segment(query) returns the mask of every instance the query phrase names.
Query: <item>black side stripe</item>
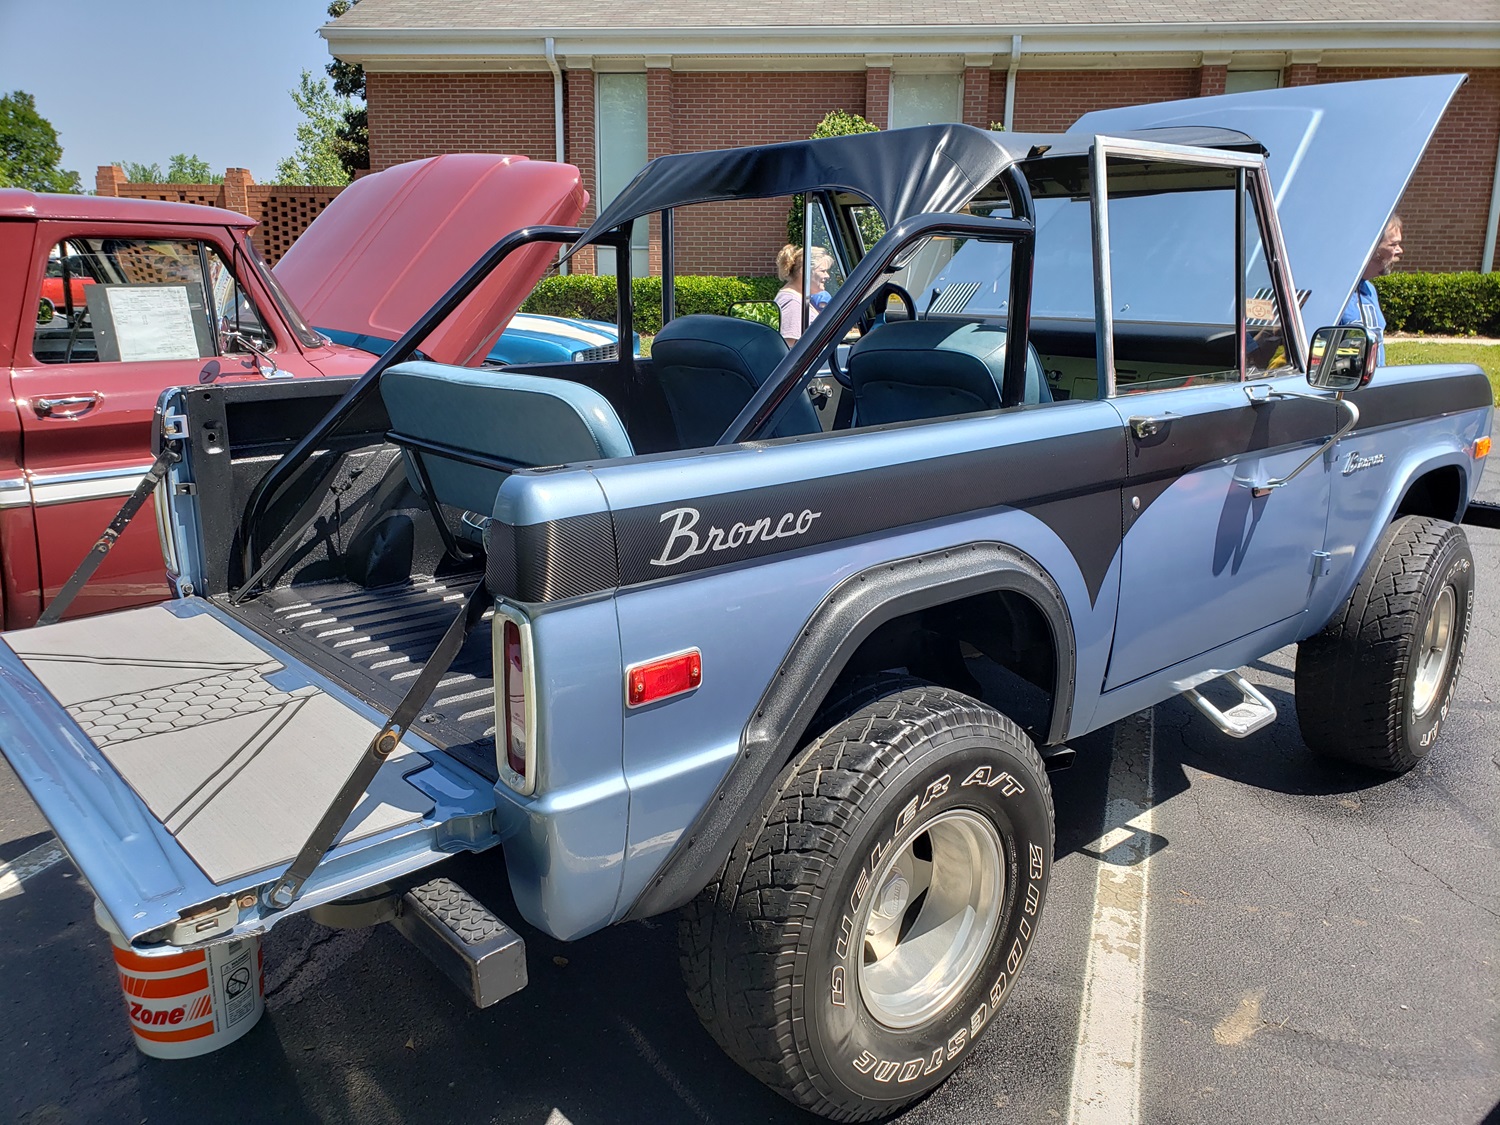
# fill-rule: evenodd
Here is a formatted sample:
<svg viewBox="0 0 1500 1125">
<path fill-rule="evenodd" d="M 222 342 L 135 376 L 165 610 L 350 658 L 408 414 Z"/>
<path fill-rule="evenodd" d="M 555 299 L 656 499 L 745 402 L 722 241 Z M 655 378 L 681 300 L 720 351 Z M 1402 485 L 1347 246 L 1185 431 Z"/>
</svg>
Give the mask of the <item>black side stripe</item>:
<svg viewBox="0 0 1500 1125">
<path fill-rule="evenodd" d="M 1289 398 L 1171 418 L 1155 437 L 1139 440 L 1122 428 L 1090 431 L 797 482 L 569 518 L 514 528 L 492 524 L 487 578 L 492 593 L 530 602 L 560 600 L 697 572 L 939 520 L 1006 507 L 1023 508 L 1038 517 L 1068 545 L 1095 600 L 1126 530 L 1176 479 L 1203 466 L 1258 450 L 1272 450 L 1327 438 L 1337 426 L 1333 400 Z M 1352 395 L 1361 409 L 1360 430 L 1482 407 L 1492 402 L 1488 381 L 1478 373 L 1416 383 L 1377 384 Z M 1124 514 L 1118 491 L 1127 486 L 1142 504 Z M 1142 396 L 1142 412 L 1171 402 Z"/>
<path fill-rule="evenodd" d="M 1381 383 L 1378 379 L 1369 386 L 1351 393 L 1349 397 L 1358 406 L 1361 415 L 1357 432 L 1397 423 L 1447 415 L 1492 405 L 1495 398 L 1487 378 L 1477 369 L 1469 373 L 1433 380 Z"/>
</svg>

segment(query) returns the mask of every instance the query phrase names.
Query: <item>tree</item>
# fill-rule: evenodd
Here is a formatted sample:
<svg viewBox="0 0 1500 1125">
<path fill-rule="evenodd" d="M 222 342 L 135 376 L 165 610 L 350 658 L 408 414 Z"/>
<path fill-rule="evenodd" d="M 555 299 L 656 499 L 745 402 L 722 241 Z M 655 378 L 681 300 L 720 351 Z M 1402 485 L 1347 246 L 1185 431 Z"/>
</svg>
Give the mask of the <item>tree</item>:
<svg viewBox="0 0 1500 1125">
<path fill-rule="evenodd" d="M 170 157 L 166 180 L 168 183 L 213 184 L 223 183 L 224 175 L 213 173 L 207 161 L 200 159 L 196 153 L 191 156 L 180 153 Z"/>
<path fill-rule="evenodd" d="M 279 162 L 275 174 L 276 182 L 286 184 L 317 185 L 345 185 L 351 180 L 339 157 L 339 131 L 352 104 L 348 98 L 334 94 L 326 80 L 314 78 L 310 70 L 302 70 L 299 88 L 289 93 L 304 117 L 304 121 L 297 126 L 297 152 Z"/>
<path fill-rule="evenodd" d="M 341 97 L 360 100 L 357 106 L 352 100 L 344 112 L 344 121 L 338 130 L 336 151 L 346 174 L 352 179 L 355 172 L 369 169 L 368 110 L 365 104 L 366 88 L 365 74 L 362 67 L 336 58 L 324 68 L 333 81 L 334 92 Z M 328 16 L 335 19 L 345 15 L 359 0 L 332 0 L 327 9 Z"/>
<path fill-rule="evenodd" d="M 78 173 L 59 168 L 63 150 L 53 126 L 36 111 L 34 95 L 18 90 L 0 98 L 0 185 L 24 188 L 37 191 L 78 193 L 82 190 Z"/>
<path fill-rule="evenodd" d="M 813 132 L 810 139 L 818 139 L 879 131 L 877 126 L 863 117 L 840 109 L 835 109 L 827 114 Z M 884 234 L 884 222 L 872 206 L 861 210 L 858 220 L 864 242 L 868 248 Z M 802 195 L 795 195 L 787 220 L 788 241 L 799 246 L 803 241 L 804 199 Z"/>
<path fill-rule="evenodd" d="M 168 170 L 164 173 L 158 163 L 145 164 L 128 161 L 115 161 L 122 168 L 128 181 L 134 183 L 216 184 L 224 182 L 224 175 L 212 173 L 208 162 L 197 156 L 178 153 L 170 157 Z"/>
<path fill-rule="evenodd" d="M 164 181 L 165 177 L 160 165 L 154 162 L 149 165 L 130 161 L 115 161 L 116 165 L 120 166 L 125 174 L 128 183 L 159 183 Z"/>
</svg>

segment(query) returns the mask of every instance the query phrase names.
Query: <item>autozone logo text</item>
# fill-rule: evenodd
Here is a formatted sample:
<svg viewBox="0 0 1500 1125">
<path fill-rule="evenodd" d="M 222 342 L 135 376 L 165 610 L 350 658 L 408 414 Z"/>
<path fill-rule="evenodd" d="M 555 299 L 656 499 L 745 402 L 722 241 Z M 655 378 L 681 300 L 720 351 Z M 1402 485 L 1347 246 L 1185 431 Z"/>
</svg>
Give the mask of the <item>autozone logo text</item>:
<svg viewBox="0 0 1500 1125">
<path fill-rule="evenodd" d="M 179 1025 L 189 1018 L 196 1020 L 208 1014 L 212 1002 L 207 995 L 202 995 L 193 1003 L 191 1012 L 181 1005 L 168 1009 L 149 1008 L 137 1001 L 130 1001 L 130 1019 L 139 1025 L 146 1026 Z"/>
</svg>

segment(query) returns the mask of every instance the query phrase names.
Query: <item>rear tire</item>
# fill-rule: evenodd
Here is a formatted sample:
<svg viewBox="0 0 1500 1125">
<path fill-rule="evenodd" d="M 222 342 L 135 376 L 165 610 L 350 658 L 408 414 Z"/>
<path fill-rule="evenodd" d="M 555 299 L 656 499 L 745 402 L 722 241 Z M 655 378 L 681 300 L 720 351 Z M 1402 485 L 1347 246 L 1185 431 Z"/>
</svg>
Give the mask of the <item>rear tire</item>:
<svg viewBox="0 0 1500 1125">
<path fill-rule="evenodd" d="M 1042 761 L 1022 730 L 998 712 L 961 693 L 923 685 L 871 700 L 811 744 L 790 766 L 714 882 L 684 909 L 680 929 L 683 973 L 693 1005 L 710 1033 L 737 1063 L 795 1104 L 839 1121 L 867 1121 L 893 1113 L 935 1087 L 955 1069 L 1004 1001 L 1030 947 L 1045 899 L 1053 852 L 1053 805 Z"/>
<path fill-rule="evenodd" d="M 1381 538 L 1366 570 L 1349 599 L 1323 632 L 1299 644 L 1296 669 L 1296 708 L 1304 741 L 1316 752 L 1369 768 L 1398 774 L 1412 769 L 1434 745 L 1449 708 L 1462 664 L 1472 613 L 1474 575 L 1472 557 L 1461 527 L 1429 517 L 1405 517 L 1394 521 Z"/>
</svg>

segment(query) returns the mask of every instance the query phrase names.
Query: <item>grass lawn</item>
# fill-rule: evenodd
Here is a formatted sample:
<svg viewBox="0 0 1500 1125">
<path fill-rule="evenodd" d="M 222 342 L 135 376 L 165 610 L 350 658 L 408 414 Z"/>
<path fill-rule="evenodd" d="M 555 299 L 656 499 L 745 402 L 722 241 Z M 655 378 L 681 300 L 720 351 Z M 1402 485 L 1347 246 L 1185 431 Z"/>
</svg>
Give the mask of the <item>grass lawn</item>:
<svg viewBox="0 0 1500 1125">
<path fill-rule="evenodd" d="M 1476 343 L 1458 341 L 1388 340 L 1386 346 L 1387 362 L 1392 365 L 1439 363 L 1474 363 L 1484 370 L 1495 393 L 1496 401 L 1500 404 L 1500 344 Z"/>
</svg>

